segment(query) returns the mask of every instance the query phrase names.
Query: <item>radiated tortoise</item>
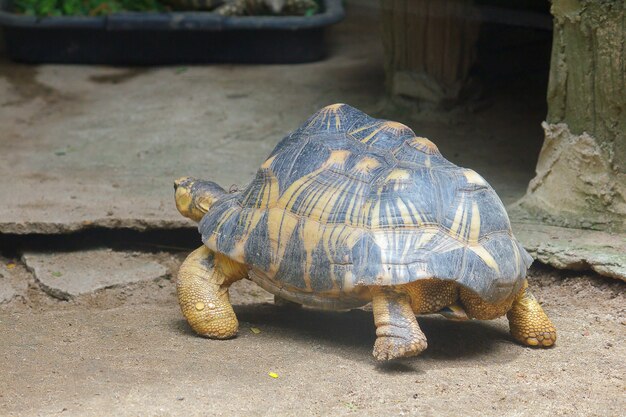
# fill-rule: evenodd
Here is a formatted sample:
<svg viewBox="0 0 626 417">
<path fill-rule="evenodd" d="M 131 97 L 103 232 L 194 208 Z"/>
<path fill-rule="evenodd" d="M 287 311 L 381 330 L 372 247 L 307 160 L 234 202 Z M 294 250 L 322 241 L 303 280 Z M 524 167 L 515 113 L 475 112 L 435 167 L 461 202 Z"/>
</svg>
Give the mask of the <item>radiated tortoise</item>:
<svg viewBox="0 0 626 417">
<path fill-rule="evenodd" d="M 493 319 L 507 314 L 513 338 L 524 345 L 549 347 L 557 340 L 555 328 L 529 290 L 525 277 L 532 259 L 513 235 L 505 207 L 489 184 L 477 172 L 457 166 L 443 158 L 437 147 L 428 139 L 416 136 L 411 129 L 400 123 L 375 119 L 345 104 L 334 104 L 321 109 L 277 145 L 249 185 L 240 191 L 228 192 L 213 182 L 184 178 L 175 181 L 176 207 L 184 215 L 197 221 L 204 245 L 189 255 L 180 268 L 177 285 L 178 297 L 183 314 L 196 333 L 218 339 L 234 337 L 239 324 L 228 298 L 230 284 L 246 277 L 276 296 L 276 300 L 329 309 L 350 309 L 372 302 L 377 337 L 372 354 L 381 360 L 417 355 L 428 346 L 415 314 L 438 313 L 454 318 Z"/>
</svg>

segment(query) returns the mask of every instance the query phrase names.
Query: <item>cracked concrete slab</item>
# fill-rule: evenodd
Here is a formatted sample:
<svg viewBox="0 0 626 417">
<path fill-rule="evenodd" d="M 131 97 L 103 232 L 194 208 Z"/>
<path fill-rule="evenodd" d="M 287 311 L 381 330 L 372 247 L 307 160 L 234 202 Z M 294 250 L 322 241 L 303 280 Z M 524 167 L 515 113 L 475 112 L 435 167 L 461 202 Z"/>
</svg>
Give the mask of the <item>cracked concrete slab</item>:
<svg viewBox="0 0 626 417">
<path fill-rule="evenodd" d="M 10 283 L 6 280 L 4 276 L 0 275 L 0 304 L 2 304 L 10 301 L 17 296 L 17 292 Z"/>
<path fill-rule="evenodd" d="M 581 270 L 592 270 L 601 275 L 626 281 L 626 236 L 622 234 L 614 234 L 598 231 L 565 228 L 541 224 L 513 223 L 513 228 L 516 236 L 524 246 L 536 260 L 560 269 Z"/>
<path fill-rule="evenodd" d="M 53 297 L 66 300 L 85 294 L 89 294 L 102 289 L 126 285 L 144 281 L 152 281 L 166 276 L 167 268 L 155 261 L 150 254 L 113 251 L 109 249 L 98 249 L 84 251 L 47 253 L 27 252 L 23 254 L 23 260 L 29 270 L 33 272 L 36 280 L 44 291 Z"/>
<path fill-rule="evenodd" d="M 185 175 L 210 177 L 227 186 L 249 182 L 262 161 L 281 138 L 319 108 L 333 102 L 346 101 L 370 111 L 383 92 L 383 70 L 377 66 L 380 48 L 374 34 L 360 33 L 372 41 L 368 47 L 358 47 L 354 34 L 348 37 L 345 28 L 334 36 L 338 49 L 328 61 L 304 65 L 242 66 L 225 65 L 129 69 L 77 66 L 26 66 L 0 61 L 0 123 L 3 127 L 0 137 L 3 152 L 0 156 L 0 177 L 11 179 L 0 183 L 0 195 L 9 196 L 0 207 L 0 233 L 63 233 L 96 226 L 111 228 L 123 227 L 136 229 L 185 227 L 193 225 L 178 214 L 173 204 L 172 180 Z"/>
<path fill-rule="evenodd" d="M 10 283 L 8 272 L 4 266 L 0 266 L 0 304 L 9 302 L 18 296 L 18 292 L 11 282 Z"/>
<path fill-rule="evenodd" d="M 14 272 L 8 267 L 4 263 L 0 263 L 0 304 L 8 303 L 16 298 L 24 296 L 28 286 L 27 281 Z M 14 266 L 14 264 L 10 263 L 8 264 Z"/>
</svg>

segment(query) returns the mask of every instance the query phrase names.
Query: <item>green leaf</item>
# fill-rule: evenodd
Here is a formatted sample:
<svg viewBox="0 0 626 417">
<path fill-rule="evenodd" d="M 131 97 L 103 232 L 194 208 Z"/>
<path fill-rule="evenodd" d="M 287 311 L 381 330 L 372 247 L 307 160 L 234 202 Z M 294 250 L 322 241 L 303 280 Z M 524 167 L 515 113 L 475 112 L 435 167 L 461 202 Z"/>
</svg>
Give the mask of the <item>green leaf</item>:
<svg viewBox="0 0 626 417">
<path fill-rule="evenodd" d="M 77 15 L 104 15 L 124 11 L 162 11 L 166 8 L 161 4 L 159 0 L 14 0 L 12 4 L 15 12 L 29 15 L 44 16 Z"/>
</svg>

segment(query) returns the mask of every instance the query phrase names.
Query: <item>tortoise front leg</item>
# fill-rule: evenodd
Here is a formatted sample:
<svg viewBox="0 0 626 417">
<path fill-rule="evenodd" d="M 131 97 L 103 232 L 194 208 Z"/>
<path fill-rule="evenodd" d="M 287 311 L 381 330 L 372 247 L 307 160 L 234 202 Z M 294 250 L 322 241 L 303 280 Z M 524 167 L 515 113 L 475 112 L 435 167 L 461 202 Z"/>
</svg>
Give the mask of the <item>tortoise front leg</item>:
<svg viewBox="0 0 626 417">
<path fill-rule="evenodd" d="M 552 346 L 556 341 L 557 336 L 555 327 L 547 316 L 538 302 L 528 288 L 528 284 L 526 281 L 522 290 L 514 300 L 511 308 L 507 313 L 511 334 L 520 343 L 531 346 L 548 347 Z"/>
<path fill-rule="evenodd" d="M 412 308 L 409 295 L 405 292 L 387 287 L 371 287 L 374 318 L 377 338 L 373 350 L 374 357 L 379 360 L 386 360 L 417 355 L 427 348 L 426 338 L 419 326 Z"/>
<path fill-rule="evenodd" d="M 228 289 L 232 283 L 245 277 L 247 273 L 246 267 L 229 259 L 223 255 L 213 252 L 204 245 L 190 254 L 180 267 L 177 282 L 177 290 L 178 300 L 183 314 L 194 331 L 199 334 L 210 338 L 223 339 L 235 336 L 238 329 L 238 322 L 229 300 Z"/>
</svg>

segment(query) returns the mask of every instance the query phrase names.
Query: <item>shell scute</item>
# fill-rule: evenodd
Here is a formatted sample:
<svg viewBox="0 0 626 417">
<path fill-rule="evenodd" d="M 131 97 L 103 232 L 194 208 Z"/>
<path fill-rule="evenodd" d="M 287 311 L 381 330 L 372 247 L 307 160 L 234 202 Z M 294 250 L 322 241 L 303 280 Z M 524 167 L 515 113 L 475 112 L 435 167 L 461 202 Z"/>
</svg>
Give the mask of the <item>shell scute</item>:
<svg viewBox="0 0 626 417">
<path fill-rule="evenodd" d="M 322 242 L 319 242 L 311 252 L 311 264 L 309 267 L 309 276 L 312 290 L 319 292 L 332 290 L 333 286 L 333 282 L 328 278 L 332 276 L 334 271 L 330 271 L 335 264 L 326 261 L 327 257 L 327 254 Z"/>
<path fill-rule="evenodd" d="M 264 211 L 256 225 L 252 227 L 247 238 L 244 243 L 244 255 L 243 260 L 246 264 L 255 266 L 264 270 L 269 270 L 271 263 L 271 253 L 265 247 L 269 241 L 268 212 Z"/>
<path fill-rule="evenodd" d="M 295 133 L 313 132 L 319 132 L 321 131 L 329 133 L 343 133 L 356 122 L 369 117 L 358 110 L 342 103 L 335 103 L 327 106 L 314 113 Z"/>
<path fill-rule="evenodd" d="M 387 150 L 393 150 L 399 148 L 408 140 L 416 136 L 411 129 L 400 123 L 396 122 L 376 120 L 375 119 L 370 123 L 359 126 L 352 126 L 348 133 L 351 137 L 367 146 Z"/>
<path fill-rule="evenodd" d="M 414 168 L 424 167 L 438 170 L 453 169 L 458 169 L 458 167 L 447 160 L 441 155 L 436 147 L 434 149 L 426 146 L 415 146 L 411 144 L 412 140 L 407 140 L 400 146 L 394 150 L 394 157 L 399 161 L 400 165 L 405 165 Z"/>
</svg>

